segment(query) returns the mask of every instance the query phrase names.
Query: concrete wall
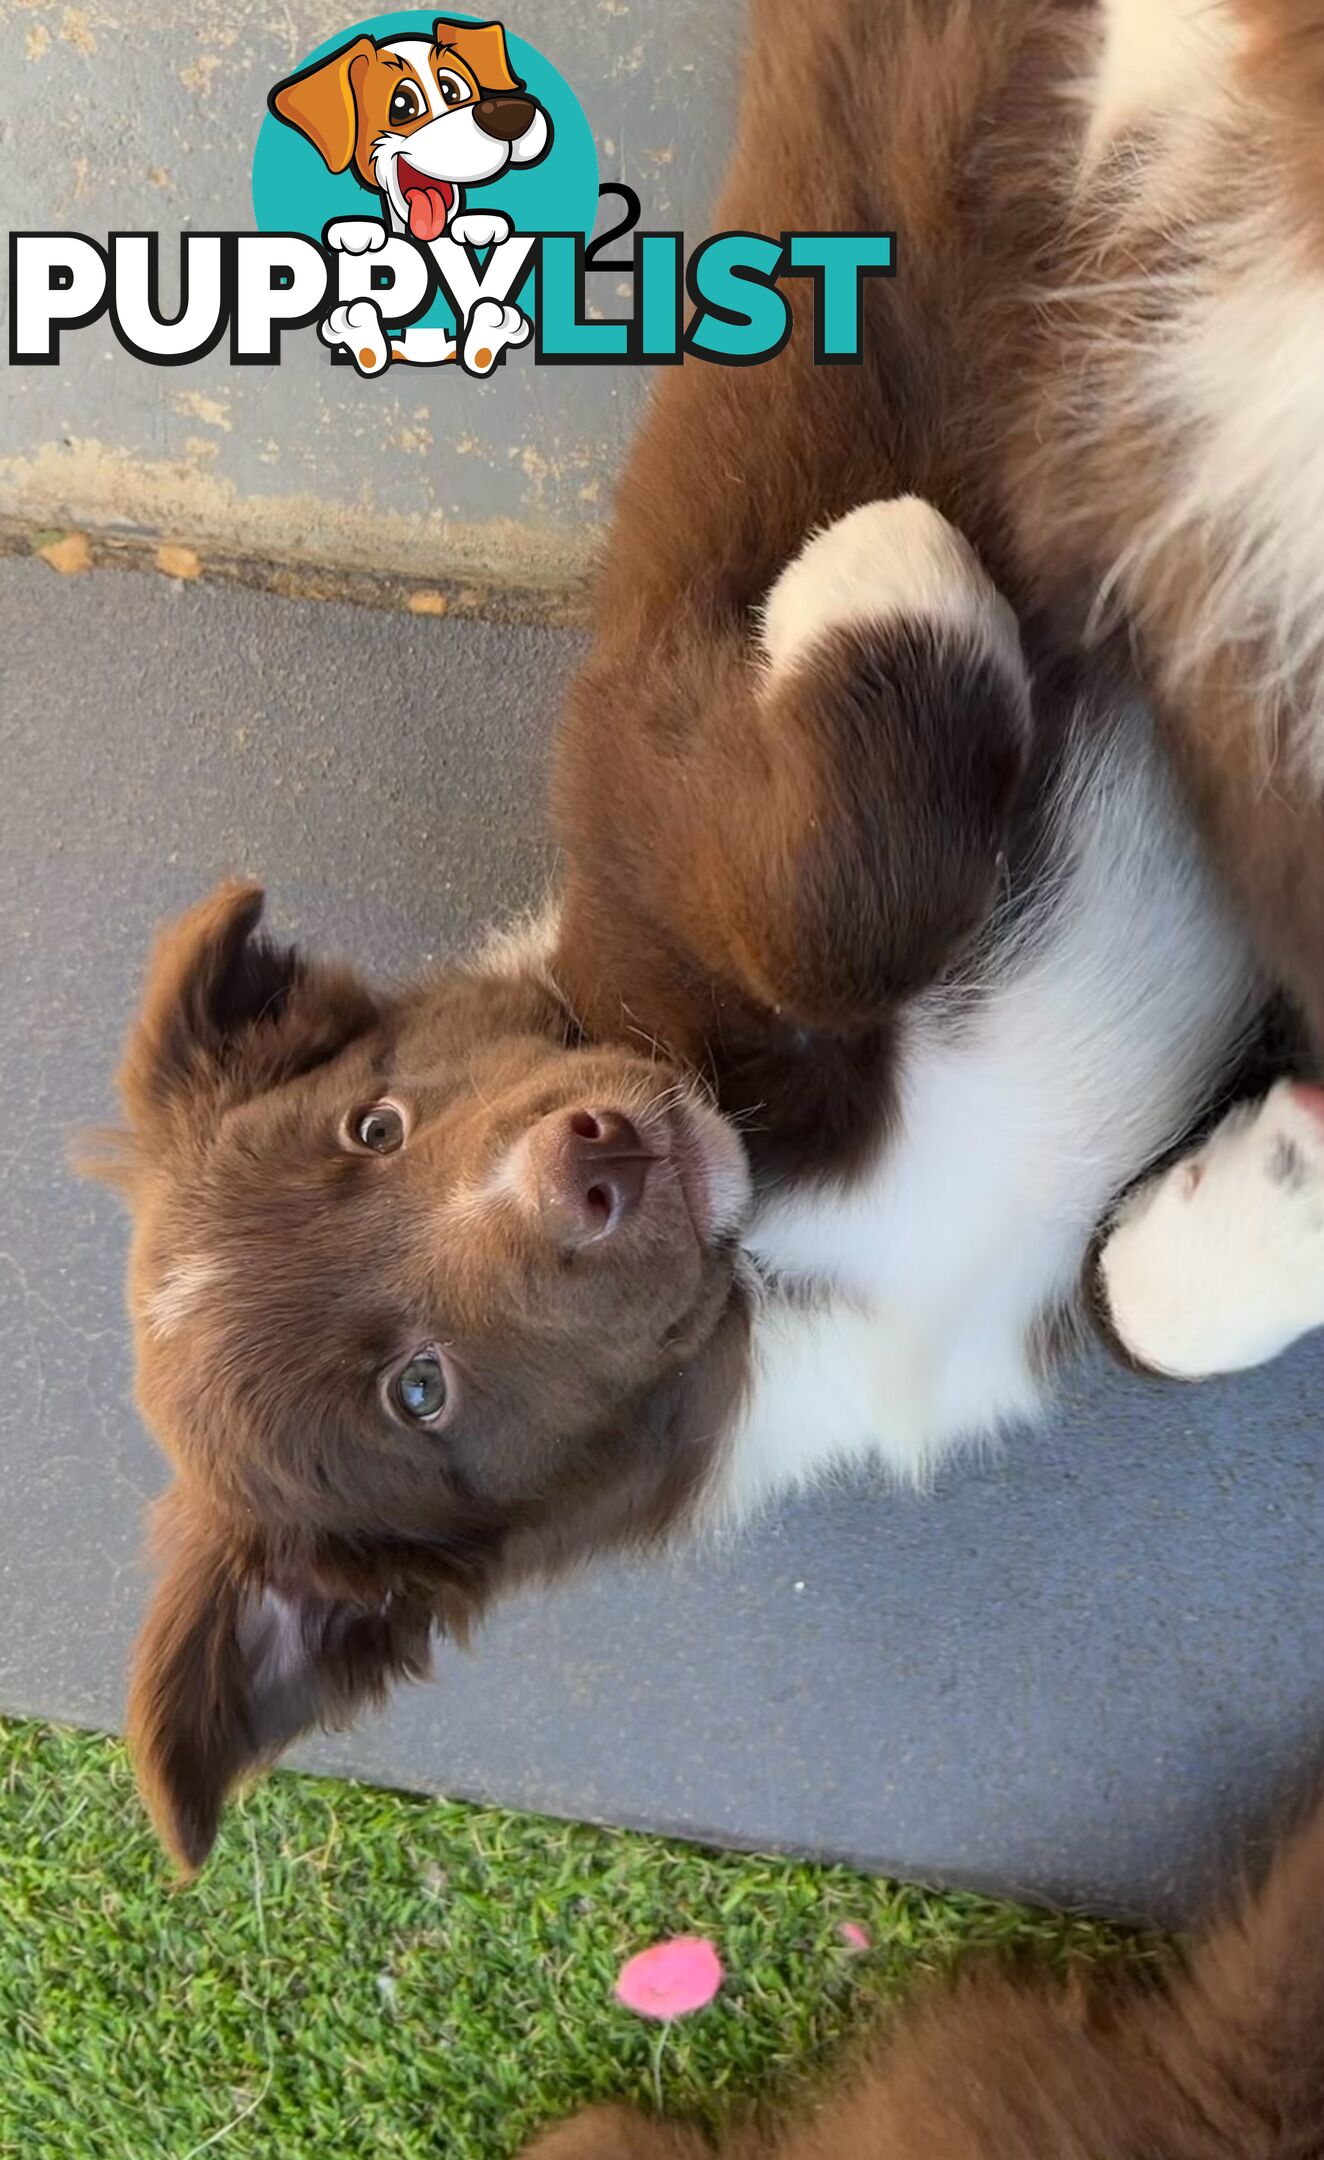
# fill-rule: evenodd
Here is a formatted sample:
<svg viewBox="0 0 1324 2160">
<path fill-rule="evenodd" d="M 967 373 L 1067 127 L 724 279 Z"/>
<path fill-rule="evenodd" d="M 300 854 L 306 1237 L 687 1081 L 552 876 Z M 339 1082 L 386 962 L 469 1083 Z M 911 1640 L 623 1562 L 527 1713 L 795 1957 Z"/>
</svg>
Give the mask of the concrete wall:
<svg viewBox="0 0 1324 2160">
<path fill-rule="evenodd" d="M 74 525 L 212 542 L 248 554 L 433 576 L 476 570 L 521 583 L 572 578 L 585 567 L 644 382 L 629 368 L 536 368 L 525 351 L 483 384 L 443 371 L 396 370 L 367 384 L 331 362 L 312 335 L 294 336 L 278 369 L 231 369 L 222 351 L 182 369 L 143 366 L 98 325 L 68 338 L 60 367 L 8 370 L 0 410 L 0 517 L 39 527 Z M 204 0 L 172 12 L 139 0 L 14 0 L 0 11 L 0 152 L 6 225 L 21 230 L 248 229 L 251 161 L 269 87 L 319 43 L 353 24 L 353 0 Z M 646 222 L 700 231 L 723 155 L 741 12 L 733 0 L 522 0 L 506 20 L 558 66 L 581 99 L 596 135 L 602 178 L 629 180 L 643 197 Z"/>
</svg>

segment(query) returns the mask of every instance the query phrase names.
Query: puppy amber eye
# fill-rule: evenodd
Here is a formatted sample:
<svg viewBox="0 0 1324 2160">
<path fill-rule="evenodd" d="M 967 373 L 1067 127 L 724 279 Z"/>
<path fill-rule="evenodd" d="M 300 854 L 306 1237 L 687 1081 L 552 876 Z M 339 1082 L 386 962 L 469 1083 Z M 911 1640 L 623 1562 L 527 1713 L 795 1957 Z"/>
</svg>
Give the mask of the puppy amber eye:
<svg viewBox="0 0 1324 2160">
<path fill-rule="evenodd" d="M 353 1114 L 348 1122 L 348 1131 L 356 1145 L 379 1156 L 397 1152 L 404 1144 L 406 1131 L 404 1115 L 397 1105 L 387 1100 Z"/>
<path fill-rule="evenodd" d="M 418 92 L 412 85 L 401 85 L 392 96 L 388 112 L 388 119 L 392 125 L 400 126 L 417 117 L 422 108 Z"/>
<path fill-rule="evenodd" d="M 396 1408 L 405 1419 L 413 1423 L 426 1424 L 435 1422 L 445 1409 L 448 1397 L 446 1377 L 441 1359 L 435 1350 L 419 1350 L 398 1373 L 391 1385 L 391 1393 Z"/>
<path fill-rule="evenodd" d="M 442 98 L 446 105 L 452 106 L 465 102 L 470 94 L 468 86 L 454 75 L 443 72 L 438 75 L 438 84 Z"/>
</svg>

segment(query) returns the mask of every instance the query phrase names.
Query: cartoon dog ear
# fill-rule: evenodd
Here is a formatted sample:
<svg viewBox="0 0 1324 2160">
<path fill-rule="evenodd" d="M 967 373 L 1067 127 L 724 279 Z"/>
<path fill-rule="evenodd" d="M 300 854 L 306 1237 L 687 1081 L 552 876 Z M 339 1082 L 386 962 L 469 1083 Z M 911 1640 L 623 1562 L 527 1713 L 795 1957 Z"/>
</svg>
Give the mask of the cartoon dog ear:
<svg viewBox="0 0 1324 2160">
<path fill-rule="evenodd" d="M 525 84 L 511 71 L 503 26 L 499 21 L 479 23 L 441 17 L 434 20 L 433 33 L 435 46 L 454 51 L 470 71 L 483 91 L 507 93 L 523 90 Z"/>
<path fill-rule="evenodd" d="M 345 172 L 353 159 L 358 133 L 357 93 L 367 64 L 376 54 L 376 46 L 363 34 L 346 47 L 276 85 L 267 99 L 272 114 L 307 137 L 332 173 Z"/>
<path fill-rule="evenodd" d="M 157 938 L 140 1011 L 130 1034 L 119 1077 L 121 1094 L 134 1126 L 146 1125 L 176 1098 L 201 1082 L 215 1084 L 226 1097 L 251 1095 L 327 1060 L 375 1023 L 379 1007 L 359 977 L 346 967 L 307 964 L 297 952 L 256 934 L 264 897 L 256 884 L 233 881 L 223 885 Z"/>
<path fill-rule="evenodd" d="M 499 95 L 525 92 L 525 84 L 511 70 L 503 26 L 498 21 L 476 24 L 437 17 L 433 27 L 436 46 L 453 50 L 468 68 L 484 93 Z M 525 132 L 510 142 L 510 161 L 515 167 L 536 164 L 546 155 L 552 141 L 551 119 L 541 104 L 529 97 L 531 117 Z"/>
<path fill-rule="evenodd" d="M 214 1843 L 225 1798 L 236 1779 L 267 1762 L 310 1726 L 343 1724 L 363 1706 L 381 1700 L 394 1681 L 425 1677 L 430 1665 L 431 1607 L 417 1596 L 385 1596 L 361 1605 L 320 1587 L 308 1566 L 293 1562 L 273 1577 L 257 1553 L 226 1527 L 205 1497 L 178 1483 L 159 1505 L 154 1530 L 164 1569 L 136 1647 L 130 1694 L 129 1735 L 142 1794 L 163 1843 L 186 1873 L 197 1871 Z"/>
</svg>

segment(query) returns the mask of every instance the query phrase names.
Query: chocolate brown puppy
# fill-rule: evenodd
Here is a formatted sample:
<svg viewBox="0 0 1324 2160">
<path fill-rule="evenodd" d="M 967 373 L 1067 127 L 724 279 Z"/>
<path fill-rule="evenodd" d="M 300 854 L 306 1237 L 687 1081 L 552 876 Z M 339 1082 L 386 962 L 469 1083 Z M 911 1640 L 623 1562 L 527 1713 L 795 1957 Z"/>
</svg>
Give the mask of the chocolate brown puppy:
<svg viewBox="0 0 1324 2160">
<path fill-rule="evenodd" d="M 1258 968 L 1191 831 L 1124 652 L 1085 653 L 1035 605 L 987 447 L 1025 391 L 1023 351 L 988 329 L 1030 258 L 1025 226 L 988 183 L 987 160 L 1035 171 L 1022 125 L 1063 133 L 1056 93 L 1080 64 L 1081 11 L 1040 0 L 900 0 L 891 8 L 758 0 L 721 226 L 770 230 L 898 229 L 899 275 L 866 281 L 862 365 L 818 365 L 809 280 L 786 349 L 766 366 L 669 370 L 622 475 L 598 593 L 594 643 L 562 720 L 553 796 L 563 874 L 547 915 L 416 984 L 386 991 L 264 938 L 253 889 L 230 886 L 164 936 L 125 1060 L 121 1171 L 135 1220 L 130 1285 L 141 1404 L 177 1471 L 160 1523 L 162 1580 L 139 1646 L 131 1715 L 144 1785 L 166 1840 L 187 1865 L 205 1856 L 230 1782 L 315 1720 L 343 1718 L 425 1664 L 432 1636 L 460 1637 L 510 1585 L 551 1578 L 594 1554 L 727 1519 L 853 1458 L 923 1482 L 952 1451 L 1037 1415 L 1051 1398 L 1051 1354 L 1085 1325 L 1085 1256 L 1115 1198 L 1184 1135 L 1223 1083 L 1263 995 Z"/>
</svg>

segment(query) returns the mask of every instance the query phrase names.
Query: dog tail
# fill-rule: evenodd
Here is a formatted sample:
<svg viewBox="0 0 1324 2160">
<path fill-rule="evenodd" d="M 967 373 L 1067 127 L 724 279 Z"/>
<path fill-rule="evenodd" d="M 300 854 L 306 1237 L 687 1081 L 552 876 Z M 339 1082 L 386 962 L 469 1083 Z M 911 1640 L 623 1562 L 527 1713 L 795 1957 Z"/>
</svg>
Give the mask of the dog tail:
<svg viewBox="0 0 1324 2160">
<path fill-rule="evenodd" d="M 1022 2160 L 1069 2154 L 1079 2160 L 1302 2160 L 1324 2157 L 1324 1808 L 1322 1804 L 1278 1853 L 1261 1886 L 1204 1933 L 1164 1980 L 1136 1978 L 1116 1969 L 1078 1971 L 1065 1988 L 986 1969 L 971 1971 L 953 1993 L 926 1991 L 895 2034 L 884 2033 L 857 2095 L 860 2113 L 887 2133 L 885 2142 L 789 2147 L 787 2160 L 808 2160 L 816 2152 L 888 2154 L 890 2160 L 969 2160 L 975 2155 Z"/>
<path fill-rule="evenodd" d="M 726 2160 L 994 2160 L 1279 2160 L 1322 2160 L 1324 2138 L 1324 1813 L 1324 1803 L 1280 1851 L 1262 1886 L 1201 1938 L 1167 1984 L 1082 1975 L 1066 1987 L 988 1970 L 972 1972 L 953 1991 L 931 1987 L 896 2024 L 890 2019 L 808 2112 L 778 2131 L 751 2128 L 718 2147 Z M 709 2150 L 697 2133 L 617 2109 L 594 2109 L 536 2143 L 523 2160 L 699 2160 Z"/>
<path fill-rule="evenodd" d="M 1216 2124 L 1232 2150 L 1266 2160 L 1312 2160 L 1324 2151 L 1324 1803 L 1320 1805 L 1280 1850 L 1261 1887 L 1197 1944 L 1185 1973 L 1165 1999 L 1140 2010 L 1140 2039 L 1156 2054 L 1192 2119 Z"/>
</svg>

